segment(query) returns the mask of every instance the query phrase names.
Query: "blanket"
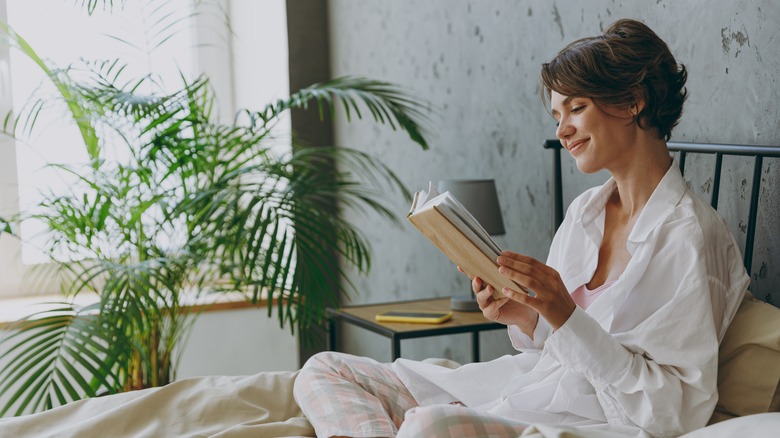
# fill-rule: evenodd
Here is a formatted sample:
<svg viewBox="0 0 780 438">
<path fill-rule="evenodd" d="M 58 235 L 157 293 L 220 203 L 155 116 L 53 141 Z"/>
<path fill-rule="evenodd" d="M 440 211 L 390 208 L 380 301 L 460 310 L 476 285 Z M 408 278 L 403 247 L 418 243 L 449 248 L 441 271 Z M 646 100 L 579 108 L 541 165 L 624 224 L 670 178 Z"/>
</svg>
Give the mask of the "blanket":
<svg viewBox="0 0 780 438">
<path fill-rule="evenodd" d="M 223 438 L 262 437 L 315 437 L 313 429 L 293 399 L 292 391 L 297 372 L 265 372 L 250 376 L 215 376 L 184 379 L 162 387 L 82 400 L 44 412 L 20 417 L 0 419 L 0 436 L 29 437 L 147 437 L 154 436 L 177 437 L 219 437 Z M 686 434 L 684 438 L 725 437 L 739 436 L 743 438 L 773 436 L 780 428 L 780 412 L 747 416 L 726 421 Z M 522 433 L 522 438 L 581 438 L 604 437 L 605 431 L 594 432 L 565 426 L 533 424 Z"/>
<path fill-rule="evenodd" d="M 41 413 L 0 420 L 0 436 L 29 437 L 150 437 L 154 436 L 177 437 L 212 437 L 229 438 L 252 437 L 315 437 L 314 431 L 293 399 L 293 384 L 298 372 L 265 372 L 250 376 L 212 376 L 185 379 L 160 387 L 82 400 Z"/>
</svg>

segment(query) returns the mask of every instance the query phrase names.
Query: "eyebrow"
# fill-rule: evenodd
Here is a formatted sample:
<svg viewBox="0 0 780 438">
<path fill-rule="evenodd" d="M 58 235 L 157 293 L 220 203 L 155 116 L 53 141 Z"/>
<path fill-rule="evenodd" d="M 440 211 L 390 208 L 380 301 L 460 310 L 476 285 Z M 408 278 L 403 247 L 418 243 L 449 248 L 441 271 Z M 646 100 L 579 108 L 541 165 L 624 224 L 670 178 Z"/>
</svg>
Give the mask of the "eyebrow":
<svg viewBox="0 0 780 438">
<path fill-rule="evenodd" d="M 574 96 L 567 96 L 562 102 L 562 106 L 567 106 L 574 98 Z M 560 112 L 554 109 L 552 109 L 551 112 L 552 116 L 555 118 L 556 115 L 560 115 Z"/>
</svg>

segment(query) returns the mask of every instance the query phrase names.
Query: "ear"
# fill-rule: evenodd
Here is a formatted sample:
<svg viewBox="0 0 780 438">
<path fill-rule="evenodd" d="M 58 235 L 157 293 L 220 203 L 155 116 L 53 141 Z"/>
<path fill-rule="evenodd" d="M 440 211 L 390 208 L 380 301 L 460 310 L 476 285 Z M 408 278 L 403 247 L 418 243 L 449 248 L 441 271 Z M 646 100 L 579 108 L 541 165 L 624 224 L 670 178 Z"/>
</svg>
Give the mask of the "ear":
<svg viewBox="0 0 780 438">
<path fill-rule="evenodd" d="M 645 94 L 643 89 L 637 89 L 632 92 L 634 98 L 634 102 L 629 109 L 632 116 L 637 116 L 645 107 Z"/>
<path fill-rule="evenodd" d="M 645 106 L 645 104 L 644 100 L 641 100 L 631 105 L 630 110 L 630 112 L 632 116 L 636 116 L 640 113 L 641 113 Z"/>
</svg>

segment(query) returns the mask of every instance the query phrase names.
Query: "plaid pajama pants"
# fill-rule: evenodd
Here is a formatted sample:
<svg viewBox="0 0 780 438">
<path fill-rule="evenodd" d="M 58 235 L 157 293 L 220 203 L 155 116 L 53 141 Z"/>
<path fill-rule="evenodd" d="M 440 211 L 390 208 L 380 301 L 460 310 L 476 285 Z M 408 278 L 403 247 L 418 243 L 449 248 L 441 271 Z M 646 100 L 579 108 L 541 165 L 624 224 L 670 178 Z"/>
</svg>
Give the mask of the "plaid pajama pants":
<svg viewBox="0 0 780 438">
<path fill-rule="evenodd" d="M 415 400 L 393 371 L 390 364 L 383 364 L 368 358 L 353 356 L 341 353 L 323 352 L 314 356 L 307 361 L 295 381 L 294 390 L 295 399 L 314 428 L 318 437 L 345 436 L 356 437 L 395 437 L 407 411 L 416 406 Z"/>
<path fill-rule="evenodd" d="M 307 361 L 295 381 L 294 392 L 295 399 L 314 428 L 318 437 L 345 436 L 357 438 L 380 437 L 490 437 L 494 438 L 517 437 L 526 428 L 526 424 L 458 405 L 440 405 L 420 407 L 389 365 L 366 358 L 331 352 L 324 352 L 316 355 Z"/>
</svg>

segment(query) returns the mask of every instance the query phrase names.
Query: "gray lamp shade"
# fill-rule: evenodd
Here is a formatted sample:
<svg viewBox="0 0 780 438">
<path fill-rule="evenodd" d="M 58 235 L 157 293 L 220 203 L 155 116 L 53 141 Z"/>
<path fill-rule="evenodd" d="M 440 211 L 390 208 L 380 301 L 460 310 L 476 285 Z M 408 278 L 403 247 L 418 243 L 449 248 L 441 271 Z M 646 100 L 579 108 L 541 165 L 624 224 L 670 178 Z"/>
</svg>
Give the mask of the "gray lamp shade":
<svg viewBox="0 0 780 438">
<path fill-rule="evenodd" d="M 492 179 L 451 179 L 439 181 L 437 185 L 440 192 L 448 191 L 469 210 L 490 235 L 501 235 L 505 233 L 505 230 L 494 180 Z"/>
</svg>

